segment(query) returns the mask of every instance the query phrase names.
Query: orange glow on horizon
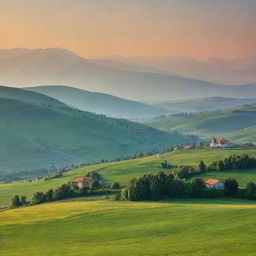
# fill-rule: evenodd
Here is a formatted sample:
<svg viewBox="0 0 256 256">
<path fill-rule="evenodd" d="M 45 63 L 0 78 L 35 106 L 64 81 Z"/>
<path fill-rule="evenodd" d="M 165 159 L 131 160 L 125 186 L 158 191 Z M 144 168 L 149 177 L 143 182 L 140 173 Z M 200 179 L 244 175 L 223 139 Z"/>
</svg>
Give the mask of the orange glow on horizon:
<svg viewBox="0 0 256 256">
<path fill-rule="evenodd" d="M 256 23 L 256 4 L 249 0 L 244 0 L 252 5 L 253 6 L 244 6 L 235 0 L 233 5 L 231 1 L 223 0 L 223 3 L 211 0 L 194 0 L 190 2 L 174 0 L 166 1 L 147 1 L 143 0 L 139 3 L 133 0 L 127 2 L 111 0 L 107 2 L 97 0 L 93 3 L 89 1 L 51 0 L 41 0 L 37 1 L 25 0 L 18 3 L 14 0 L 7 0 L 0 4 L 0 33 L 1 37 L 0 44 L 0 49 L 17 48 L 49 48 L 56 47 L 65 48 L 85 57 L 96 55 L 102 56 L 113 54 L 120 54 L 126 56 L 162 56 L 181 55 L 201 59 L 214 57 L 229 58 L 248 56 L 256 56 L 256 35 L 254 27 Z M 202 1 L 201 6 L 195 3 Z"/>
</svg>

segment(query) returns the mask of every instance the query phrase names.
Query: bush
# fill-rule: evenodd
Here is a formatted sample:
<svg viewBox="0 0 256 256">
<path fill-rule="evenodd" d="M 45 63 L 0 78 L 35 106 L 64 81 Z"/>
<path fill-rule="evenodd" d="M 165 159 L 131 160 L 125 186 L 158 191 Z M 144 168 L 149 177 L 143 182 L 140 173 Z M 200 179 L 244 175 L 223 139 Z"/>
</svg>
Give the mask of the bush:
<svg viewBox="0 0 256 256">
<path fill-rule="evenodd" d="M 120 189 L 121 187 L 119 182 L 113 182 L 111 185 L 111 189 Z"/>
</svg>

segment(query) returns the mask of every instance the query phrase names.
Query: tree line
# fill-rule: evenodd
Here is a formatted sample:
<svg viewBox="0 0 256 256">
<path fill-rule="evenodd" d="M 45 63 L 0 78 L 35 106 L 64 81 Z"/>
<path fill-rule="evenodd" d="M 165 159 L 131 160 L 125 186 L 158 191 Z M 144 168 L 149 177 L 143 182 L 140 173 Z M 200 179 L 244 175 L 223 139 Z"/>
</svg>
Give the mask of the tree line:
<svg viewBox="0 0 256 256">
<path fill-rule="evenodd" d="M 238 155 L 234 154 L 224 159 L 225 160 L 214 161 L 210 164 L 208 166 L 203 162 L 205 161 L 200 161 L 200 162 L 197 168 L 193 166 L 187 165 L 183 165 L 173 168 L 172 171 L 175 177 L 182 179 L 187 179 L 204 172 L 218 171 L 222 171 L 240 169 L 256 168 L 256 158 L 248 155 L 246 154 Z M 169 169 L 170 164 L 168 164 L 166 160 L 165 162 L 161 163 L 161 167 L 164 169 Z M 167 168 L 165 167 L 168 166 Z"/>
<path fill-rule="evenodd" d="M 231 178 L 226 179 L 224 183 L 224 190 L 220 190 L 213 188 L 207 188 L 205 183 L 202 179 L 198 178 L 193 179 L 189 181 L 182 180 L 174 176 L 171 171 L 161 171 L 155 174 L 146 174 L 139 178 L 133 178 L 125 189 L 122 190 L 121 198 L 125 200 L 133 201 L 154 200 L 168 199 L 179 198 L 214 198 L 227 196 L 230 197 L 235 197 L 252 199 L 256 200 L 256 185 L 251 182 L 248 183 L 245 189 L 239 189 L 238 183 L 235 179 Z"/>
</svg>

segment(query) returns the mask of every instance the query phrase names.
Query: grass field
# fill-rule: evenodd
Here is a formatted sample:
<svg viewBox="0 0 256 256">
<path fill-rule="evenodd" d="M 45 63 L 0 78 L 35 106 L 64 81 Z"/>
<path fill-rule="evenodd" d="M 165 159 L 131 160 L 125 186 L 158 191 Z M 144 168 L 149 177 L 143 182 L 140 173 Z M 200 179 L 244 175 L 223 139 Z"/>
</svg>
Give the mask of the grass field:
<svg viewBox="0 0 256 256">
<path fill-rule="evenodd" d="M 197 166 L 201 160 L 208 164 L 215 160 L 220 160 L 232 154 L 240 154 L 245 153 L 256 156 L 256 149 L 250 149 L 246 150 L 236 149 L 221 150 L 215 149 L 216 150 L 204 149 L 197 149 L 195 150 L 181 151 L 168 153 L 157 156 L 156 155 L 139 159 L 95 165 L 74 170 L 64 173 L 64 177 L 47 181 L 41 180 L 35 181 L 28 183 L 20 182 L 16 182 L 5 184 L 0 184 L 0 206 L 9 205 L 11 199 L 15 194 L 27 196 L 30 200 L 33 193 L 40 191 L 46 191 L 51 188 L 55 188 L 75 178 L 83 176 L 89 171 L 95 170 L 101 174 L 104 180 L 104 183 L 109 184 L 114 181 L 117 181 L 124 185 L 128 183 L 132 177 L 143 175 L 144 173 L 155 172 L 161 170 L 160 163 L 166 158 L 170 164 L 177 165 L 187 164 Z M 252 169 L 253 170 L 242 170 L 235 172 L 230 172 L 206 173 L 210 177 L 221 178 L 225 176 L 235 176 L 243 186 L 249 180 L 255 180 L 255 175 L 256 171 Z"/>
<path fill-rule="evenodd" d="M 2 256 L 25 256 L 29 255 L 38 256 L 53 256 L 62 255 L 83 256 L 102 255 L 107 256 L 124 255 L 186 255 L 193 256 L 208 255 L 212 256 L 229 255 L 236 256 L 255 255 L 256 247 L 255 241 L 256 205 L 249 201 L 239 201 L 218 200 L 187 200 L 152 202 L 114 202 L 106 201 L 84 202 L 58 202 L 17 209 L 8 210 L 0 212 L 1 218 L 0 234 L 1 238 L 0 250 Z"/>
<path fill-rule="evenodd" d="M 175 133 L 169 133 L 156 130 L 141 124 L 122 119 L 117 119 L 78 110 L 66 107 L 57 106 L 41 105 L 14 100 L 0 98 L 0 176 L 27 171 L 44 168 L 49 168 L 49 166 L 62 167 L 77 164 L 92 162 L 99 162 L 103 159 L 114 159 L 126 156 L 130 156 L 144 152 L 160 150 L 165 147 L 177 144 L 184 144 L 194 142 L 195 138 Z"/>
<path fill-rule="evenodd" d="M 199 113 L 187 114 L 164 116 L 157 118 L 149 120 L 143 121 L 148 125 L 161 130 L 173 131 L 177 131 L 182 132 L 186 134 L 192 134 L 202 137 L 200 138 L 210 139 L 214 137 L 224 137 L 235 143 L 256 143 L 255 127 L 256 125 L 256 109 L 255 105 L 251 105 L 251 107 L 247 107 L 235 109 L 220 110 L 211 112 L 203 112 Z"/>
</svg>

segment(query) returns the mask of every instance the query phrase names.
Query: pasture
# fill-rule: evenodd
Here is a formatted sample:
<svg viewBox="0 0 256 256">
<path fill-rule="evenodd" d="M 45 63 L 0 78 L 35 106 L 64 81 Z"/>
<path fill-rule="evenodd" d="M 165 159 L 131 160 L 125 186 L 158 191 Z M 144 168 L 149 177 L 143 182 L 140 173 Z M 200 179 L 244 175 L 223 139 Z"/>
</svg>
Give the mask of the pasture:
<svg viewBox="0 0 256 256">
<path fill-rule="evenodd" d="M 29 182 L 24 182 L 22 181 L 5 184 L 0 184 L 0 206 L 8 206 L 12 197 L 17 194 L 27 196 L 30 200 L 34 192 L 42 191 L 44 192 L 52 188 L 53 189 L 75 178 L 83 176 L 90 171 L 98 171 L 102 177 L 105 184 L 109 184 L 114 181 L 117 181 L 124 185 L 128 183 L 132 177 L 136 177 L 151 172 L 156 172 L 161 170 L 161 162 L 167 159 L 169 164 L 176 165 L 190 165 L 197 166 L 202 159 L 207 164 L 208 164 L 215 160 L 219 160 L 233 154 L 241 154 L 245 153 L 251 155 L 256 156 L 256 149 L 196 149 L 194 150 L 180 151 L 167 153 L 159 155 L 155 155 L 147 157 L 131 160 L 94 165 L 77 169 L 64 173 L 64 177 L 45 181 L 42 179 Z M 218 178 L 234 176 L 243 186 L 250 180 L 255 181 L 255 170 L 240 170 L 236 172 L 235 171 L 227 172 L 229 171 L 213 173 L 211 172 L 207 173 L 207 178 L 211 177 Z"/>
<path fill-rule="evenodd" d="M 87 256 L 104 255 L 108 256 L 121 255 L 186 255 L 191 256 L 208 255 L 212 256 L 227 255 L 237 256 L 255 255 L 256 247 L 255 241 L 256 205 L 250 201 L 242 200 L 228 200 L 224 199 L 214 200 L 179 200 L 155 202 L 117 202 L 105 201 L 83 202 L 79 201 L 63 202 L 58 202 L 4 211 L 0 212 L 1 220 L 0 232 L 1 236 L 1 253 L 5 256 L 41 255 L 46 256 L 69 255 L 76 256 L 89 255 Z"/>
</svg>

